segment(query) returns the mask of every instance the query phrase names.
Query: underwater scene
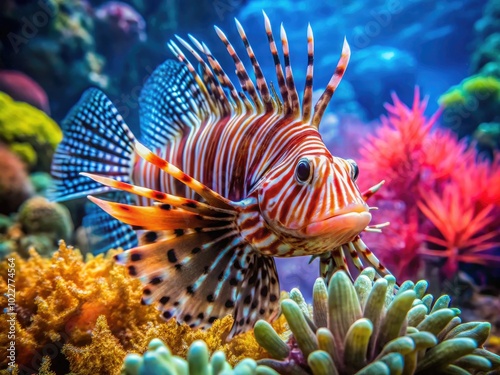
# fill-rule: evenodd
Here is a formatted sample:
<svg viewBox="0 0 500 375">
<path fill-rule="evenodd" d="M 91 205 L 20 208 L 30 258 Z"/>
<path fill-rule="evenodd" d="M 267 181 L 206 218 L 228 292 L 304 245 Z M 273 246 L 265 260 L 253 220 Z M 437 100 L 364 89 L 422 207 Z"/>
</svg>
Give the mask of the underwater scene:
<svg viewBox="0 0 500 375">
<path fill-rule="evenodd" d="M 1 0 L 0 9 L 0 374 L 255 375 L 500 374 L 500 0 L 317 0 L 157 0 Z"/>
</svg>

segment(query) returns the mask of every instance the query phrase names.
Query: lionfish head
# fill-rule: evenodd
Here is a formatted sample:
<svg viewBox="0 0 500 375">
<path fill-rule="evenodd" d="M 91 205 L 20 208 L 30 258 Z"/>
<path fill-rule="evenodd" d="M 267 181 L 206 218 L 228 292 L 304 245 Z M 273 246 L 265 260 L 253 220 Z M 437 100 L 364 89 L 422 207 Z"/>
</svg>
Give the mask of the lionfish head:
<svg viewBox="0 0 500 375">
<path fill-rule="evenodd" d="M 349 242 L 368 226 L 371 219 L 369 208 L 365 202 L 355 182 L 358 174 L 358 167 L 354 161 L 331 156 L 325 148 L 321 153 L 317 151 L 300 154 L 283 162 L 267 174 L 260 187 L 258 198 L 260 211 L 269 225 L 276 231 L 281 233 L 286 237 L 293 237 L 297 239 L 307 239 L 304 246 L 319 247 L 323 245 L 333 248 Z"/>
</svg>

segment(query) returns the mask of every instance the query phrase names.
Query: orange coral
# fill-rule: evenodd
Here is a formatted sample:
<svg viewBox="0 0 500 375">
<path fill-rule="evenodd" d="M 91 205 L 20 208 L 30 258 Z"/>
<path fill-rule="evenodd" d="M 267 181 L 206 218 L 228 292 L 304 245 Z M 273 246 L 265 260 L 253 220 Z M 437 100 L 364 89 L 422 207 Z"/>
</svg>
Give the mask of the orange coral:
<svg viewBox="0 0 500 375">
<path fill-rule="evenodd" d="M 229 343 L 225 341 L 233 322 L 230 316 L 215 322 L 212 328 L 206 331 L 194 330 L 184 324 L 180 325 L 173 320 L 166 322 L 160 319 L 154 306 L 145 306 L 140 303 L 142 292 L 140 281 L 129 277 L 124 267 L 115 264 L 112 257 L 117 251 L 112 251 L 105 257 L 101 255 L 94 257 L 88 255 L 86 262 L 78 251 L 62 243 L 51 259 L 43 258 L 32 249 L 28 260 L 15 256 L 16 272 L 16 348 L 19 371 L 27 370 L 31 373 L 38 369 L 42 362 L 42 356 L 48 356 L 58 368 L 68 365 L 73 373 L 118 373 L 126 352 L 145 352 L 150 339 L 157 337 L 168 343 L 174 354 L 185 357 L 189 344 L 198 339 L 205 340 L 211 352 L 218 350 L 225 351 L 229 362 L 234 363 L 246 357 L 261 358 L 266 354 L 257 344 L 251 331 L 236 337 Z M 7 335 L 1 335 L 0 340 L 0 350 L 5 352 L 8 346 Z M 0 319 L 0 329 L 4 330 L 9 327 L 5 313 Z M 279 320 L 274 324 L 279 333 L 286 329 L 283 321 Z M 0 275 L 6 275 L 7 261 L 0 263 Z M 0 281 L 0 288 L 7 289 L 6 280 L 2 277 Z M 0 296 L 0 304 L 7 305 L 6 296 Z M 111 363 L 111 354 L 115 359 Z"/>
<path fill-rule="evenodd" d="M 49 350 L 57 356 L 63 343 L 69 342 L 81 345 L 90 342 L 90 333 L 93 328 L 98 315 L 103 314 L 108 318 L 112 332 L 117 335 L 127 332 L 131 336 L 141 331 L 143 326 L 149 322 L 158 320 L 155 307 L 140 305 L 141 287 L 138 280 L 132 280 L 121 267 L 115 265 L 111 257 L 90 257 L 85 263 L 80 253 L 62 243 L 59 249 L 51 259 L 44 259 L 32 249 L 28 261 L 15 256 L 16 272 L 17 353 L 19 365 L 34 369 L 38 366 L 45 351 Z M 0 340 L 0 348 L 3 350 L 7 344 L 3 336 Z M 8 263 L 2 262 L 0 266 L 3 276 Z M 6 289 L 6 279 L 0 278 L 1 288 Z M 0 327 L 5 328 L 7 323 L 6 318 L 2 317 Z M 5 306 L 5 297 L 1 295 L 0 299 Z"/>
</svg>

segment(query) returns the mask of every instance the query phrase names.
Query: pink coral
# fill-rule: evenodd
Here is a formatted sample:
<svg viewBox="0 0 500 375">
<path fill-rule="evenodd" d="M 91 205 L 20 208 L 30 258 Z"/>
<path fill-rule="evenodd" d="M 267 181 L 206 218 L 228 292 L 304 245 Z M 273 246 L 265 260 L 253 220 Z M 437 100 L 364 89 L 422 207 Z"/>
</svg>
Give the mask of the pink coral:
<svg viewBox="0 0 500 375">
<path fill-rule="evenodd" d="M 421 249 L 419 253 L 427 255 L 446 258 L 442 271 L 446 277 L 450 277 L 457 272 L 459 262 L 487 265 L 492 264 L 496 266 L 500 265 L 500 256 L 483 253 L 500 246 L 500 242 L 493 240 L 499 235 L 497 230 L 488 231 L 487 228 L 496 221 L 498 222 L 498 217 L 492 214 L 495 206 L 491 204 L 477 210 L 473 200 L 459 194 L 459 186 L 449 182 L 444 188 L 441 194 L 431 190 L 421 194 L 423 199 L 417 203 L 422 213 L 429 219 L 439 232 L 439 236 L 426 234 L 421 237 L 428 242 L 443 248 L 439 250 L 427 249 Z"/>
<path fill-rule="evenodd" d="M 21 72 L 10 70 L 0 70 L 0 90 L 6 93 L 15 100 L 27 103 L 43 111 L 48 114 L 50 114 L 50 110 L 49 101 L 47 95 L 41 86 L 28 76 Z"/>
<path fill-rule="evenodd" d="M 389 207 L 393 214 L 389 213 L 392 228 L 385 229 L 381 237 L 376 239 L 377 234 L 370 234 L 369 242 L 373 248 L 380 246 L 379 255 L 398 277 L 412 277 L 417 276 L 422 255 L 439 258 L 446 258 L 445 265 L 441 270 L 446 277 L 452 276 L 462 262 L 484 265 L 498 265 L 499 257 L 490 252 L 499 246 L 500 204 L 500 192 L 493 187 L 500 185 L 500 156 L 496 155 L 493 162 L 478 160 L 477 152 L 449 130 L 435 129 L 434 125 L 441 111 L 437 111 L 429 120 L 424 114 L 428 99 L 420 100 L 420 93 L 417 87 L 412 107 L 408 108 L 393 94 L 393 104 L 387 104 L 388 116 L 382 118 L 382 123 L 374 135 L 369 136 L 360 151 L 361 157 L 359 164 L 362 171 L 361 187 L 367 187 L 386 179 L 386 184 L 370 203 L 381 208 L 380 212 L 374 214 L 375 219 L 388 220 L 384 207 Z"/>
</svg>

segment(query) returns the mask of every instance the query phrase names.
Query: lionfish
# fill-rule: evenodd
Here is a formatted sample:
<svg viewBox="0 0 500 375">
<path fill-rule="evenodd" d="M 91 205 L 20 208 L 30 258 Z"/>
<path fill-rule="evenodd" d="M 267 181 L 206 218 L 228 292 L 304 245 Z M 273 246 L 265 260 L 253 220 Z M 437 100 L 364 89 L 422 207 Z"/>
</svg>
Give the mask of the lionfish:
<svg viewBox="0 0 500 375">
<path fill-rule="evenodd" d="M 264 13 L 265 28 L 275 67 L 280 96 L 266 80 L 241 24 L 235 21 L 255 75 L 254 83 L 227 36 L 218 28 L 214 27 L 234 62 L 241 90 L 237 89 L 207 46 L 190 35 L 191 44 L 176 35 L 177 41 L 197 60 L 197 70 L 175 41 L 167 44 L 179 61 L 168 60 L 158 67 L 148 79 L 140 95 L 140 120 L 144 143 L 140 143 L 129 130 L 112 102 L 98 89 L 88 89 L 64 121 L 64 139 L 55 153 L 52 170 L 56 182 L 55 197 L 60 200 L 113 191 L 118 202 L 89 197 L 100 209 L 87 217 L 94 235 L 104 241 L 112 239 L 108 247 L 131 248 L 116 256 L 116 260 L 127 267 L 130 275 L 140 278 L 144 285 L 142 303 L 149 304 L 156 302 L 164 319 L 174 318 L 193 327 L 208 327 L 217 319 L 229 314 L 235 318 L 231 336 L 251 328 L 257 319 L 271 320 L 278 315 L 280 289 L 274 258 L 309 255 L 321 258 L 320 273 L 326 278 L 339 268 L 347 270 L 347 256 L 358 269 L 363 269 L 362 258 L 384 275 L 387 271 L 361 240 L 360 233 L 365 230 L 379 231 L 379 226 L 369 226 L 371 215 L 366 201 L 382 184 L 377 185 L 362 194 L 357 187 L 358 168 L 354 161 L 332 156 L 321 139 L 318 129 L 323 114 L 344 73 L 350 57 L 350 48 L 345 40 L 338 65 L 324 92 L 313 108 L 313 33 L 309 24 L 307 32 L 308 64 L 303 100 L 300 105 L 290 62 L 287 35 L 282 25 L 280 32 L 284 64 L 283 69 L 269 19 Z M 135 231 L 141 234 L 140 246 Z"/>
</svg>

